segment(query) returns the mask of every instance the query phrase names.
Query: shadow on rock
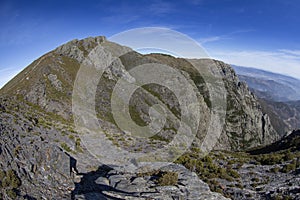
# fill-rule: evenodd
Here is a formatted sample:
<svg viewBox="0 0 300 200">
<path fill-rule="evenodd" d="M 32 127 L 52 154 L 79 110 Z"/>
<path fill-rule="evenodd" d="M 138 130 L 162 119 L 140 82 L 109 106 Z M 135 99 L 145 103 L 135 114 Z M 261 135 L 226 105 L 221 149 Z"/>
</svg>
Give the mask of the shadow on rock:
<svg viewBox="0 0 300 200">
<path fill-rule="evenodd" d="M 71 194 L 71 199 L 74 200 L 79 200 L 83 199 L 88 200 L 98 199 L 105 200 L 121 200 L 120 198 L 112 197 L 105 194 L 104 191 L 110 192 L 127 193 L 123 191 L 117 190 L 109 185 L 108 179 L 106 179 L 108 172 L 113 169 L 105 165 L 101 165 L 96 171 L 92 171 L 87 173 L 78 173 L 74 176 L 79 177 L 80 177 L 80 182 L 76 183 L 75 182 L 75 187 Z M 106 180 L 108 181 L 103 181 Z"/>
</svg>

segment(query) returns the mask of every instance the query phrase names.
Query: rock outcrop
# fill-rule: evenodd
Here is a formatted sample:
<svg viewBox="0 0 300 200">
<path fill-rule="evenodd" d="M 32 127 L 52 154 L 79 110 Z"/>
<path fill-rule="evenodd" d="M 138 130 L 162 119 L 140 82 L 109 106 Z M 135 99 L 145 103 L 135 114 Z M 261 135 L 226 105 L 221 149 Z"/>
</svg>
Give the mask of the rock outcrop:
<svg viewBox="0 0 300 200">
<path fill-rule="evenodd" d="M 258 145 L 264 145 L 269 144 L 279 139 L 279 135 L 274 129 L 269 119 L 268 115 L 262 112 L 262 109 L 256 97 L 249 89 L 246 83 L 240 81 L 232 68 L 228 65 L 222 62 L 216 61 L 220 68 L 222 72 L 224 77 L 224 81 L 227 91 L 227 104 L 226 123 L 218 148 L 225 149 L 229 147 L 234 150 L 238 150 L 250 148 Z"/>
<path fill-rule="evenodd" d="M 58 130 L 54 129 L 51 130 L 39 125 L 41 122 L 38 118 L 34 118 L 23 116 L 24 113 L 11 110 L 5 113 L 1 112 L 0 115 L 0 168 L 2 172 L 13 170 L 18 180 L 19 178 L 21 183 L 17 186 L 19 187 L 13 186 L 14 182 L 11 178 L 6 178 L 9 184 L 3 184 L 5 180 L 1 178 L 2 186 L 0 190 L 3 199 L 16 199 L 15 193 L 19 198 L 23 197 L 28 199 L 41 198 L 49 198 L 66 199 L 70 197 L 70 192 L 73 187 L 73 182 L 70 176 L 70 163 L 71 157 L 64 152 L 64 150 L 51 141 L 59 134 Z M 11 109 L 11 107 L 5 107 L 2 100 L 1 104 L 4 108 Z M 22 108 L 15 107 L 16 110 Z"/>
<path fill-rule="evenodd" d="M 137 168 L 130 166 L 116 167 L 114 170 L 106 166 L 101 166 L 95 171 L 80 175 L 80 179 L 75 185 L 75 190 L 72 192 L 73 198 L 80 200 L 81 199 L 95 199 L 99 198 L 108 199 L 155 199 L 171 200 L 175 199 L 196 200 L 222 200 L 228 199 L 219 194 L 211 192 L 207 184 L 200 180 L 195 173 L 192 173 L 181 165 L 171 164 L 161 168 L 160 168 L 154 164 L 150 165 L 147 165 L 147 172 L 143 167 Z M 175 180 L 173 185 L 164 185 L 158 181 L 164 174 L 171 173 Z M 132 170 L 133 173 L 129 173 L 128 170 Z"/>
</svg>

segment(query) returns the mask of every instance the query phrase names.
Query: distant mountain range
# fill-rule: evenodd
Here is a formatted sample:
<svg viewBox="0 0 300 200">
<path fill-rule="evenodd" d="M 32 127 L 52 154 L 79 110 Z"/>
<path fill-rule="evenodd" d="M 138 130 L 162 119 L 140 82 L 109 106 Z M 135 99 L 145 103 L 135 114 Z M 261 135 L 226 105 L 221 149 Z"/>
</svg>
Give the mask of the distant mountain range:
<svg viewBox="0 0 300 200">
<path fill-rule="evenodd" d="M 232 65 L 238 75 L 240 80 L 247 82 L 247 83 L 251 90 L 255 92 L 255 94 L 261 98 L 267 99 L 269 100 L 281 102 L 294 101 L 300 100 L 300 80 L 292 77 L 271 72 L 253 68 L 245 67 L 238 66 Z"/>
<path fill-rule="evenodd" d="M 300 127 L 300 80 L 292 77 L 262 70 L 253 68 L 232 65 L 238 75 L 240 80 L 246 82 L 251 90 L 258 98 L 264 112 L 268 114 L 270 117 L 271 122 L 274 127 L 279 133 L 284 134 L 289 131 L 299 129 Z"/>
</svg>

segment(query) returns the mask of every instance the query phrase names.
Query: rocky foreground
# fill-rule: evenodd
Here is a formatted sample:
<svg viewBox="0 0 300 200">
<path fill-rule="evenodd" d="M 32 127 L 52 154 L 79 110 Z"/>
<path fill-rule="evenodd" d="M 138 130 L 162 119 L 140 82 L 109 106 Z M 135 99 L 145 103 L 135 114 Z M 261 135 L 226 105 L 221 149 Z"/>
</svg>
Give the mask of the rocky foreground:
<svg viewBox="0 0 300 200">
<path fill-rule="evenodd" d="M 172 164 L 159 168 L 160 164 L 152 164 L 138 167 L 134 165 L 122 166 L 109 166 L 103 165 L 87 152 L 84 146 L 79 150 L 78 143 L 71 147 L 66 147 L 62 141 L 70 139 L 75 140 L 70 135 L 75 134 L 68 127 L 61 124 L 56 124 L 57 128 L 49 126 L 44 129 L 43 118 L 35 118 L 36 113 L 25 118 L 17 114 L 20 108 L 9 107 L 7 101 L 1 101 L 1 146 L 0 150 L 1 166 L 1 199 L 47 199 L 51 198 L 60 199 L 227 199 L 274 199 L 300 199 L 300 158 L 299 145 L 300 131 L 295 131 L 280 141 L 270 146 L 253 150 L 247 153 L 240 152 L 214 151 L 206 157 L 201 157 L 197 149 L 192 149 L 177 160 L 177 164 Z M 60 142 L 61 147 L 55 143 L 48 142 L 52 140 Z M 66 136 L 60 136 L 61 132 L 65 132 Z"/>
</svg>

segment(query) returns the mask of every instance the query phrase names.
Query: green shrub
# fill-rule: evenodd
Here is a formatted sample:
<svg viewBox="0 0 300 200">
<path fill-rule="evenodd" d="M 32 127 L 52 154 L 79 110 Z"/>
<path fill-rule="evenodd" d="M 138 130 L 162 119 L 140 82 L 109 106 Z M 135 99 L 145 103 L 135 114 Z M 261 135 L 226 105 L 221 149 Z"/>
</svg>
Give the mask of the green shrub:
<svg viewBox="0 0 300 200">
<path fill-rule="evenodd" d="M 1 181 L 1 186 L 4 188 L 9 187 L 9 183 L 10 184 L 8 180 L 6 178 Z"/>
<path fill-rule="evenodd" d="M 10 187 L 14 188 L 18 188 L 21 184 L 21 182 L 19 178 L 15 172 L 15 171 L 11 169 L 7 171 L 6 174 L 6 178 L 9 183 Z"/>
<path fill-rule="evenodd" d="M 220 184 L 219 182 L 213 179 L 209 179 L 211 180 L 207 180 L 207 184 L 208 184 L 211 190 L 211 191 L 216 192 L 223 194 L 224 194 Z"/>
<path fill-rule="evenodd" d="M 235 164 L 235 160 L 234 159 L 230 159 L 232 160 L 229 160 L 227 164 L 230 165 Z"/>
<path fill-rule="evenodd" d="M 217 178 L 225 179 L 231 182 L 232 180 L 233 182 L 233 179 L 227 172 L 225 168 L 218 168 L 216 175 L 216 179 Z"/>
<path fill-rule="evenodd" d="M 19 153 L 21 149 L 22 151 L 22 147 L 19 145 L 17 146 L 16 146 L 13 152 L 14 156 L 17 156 Z"/>
<path fill-rule="evenodd" d="M 288 196 L 280 195 L 279 194 L 271 198 L 271 200 L 291 200 L 294 199 L 290 196 Z"/>
<path fill-rule="evenodd" d="M 296 168 L 296 163 L 295 159 L 292 163 L 284 165 L 284 166 L 281 171 L 281 172 L 285 173 L 289 173 L 290 171 L 294 171 Z"/>
<path fill-rule="evenodd" d="M 189 155 L 187 154 L 185 154 L 181 156 L 174 162 L 176 163 L 185 165 L 185 163 L 189 161 L 191 159 Z"/>
<path fill-rule="evenodd" d="M 0 171 L 1 181 L 1 186 L 4 188 L 11 188 L 15 189 L 19 187 L 21 185 L 21 181 L 14 170 L 10 169 L 5 172 L 4 171 Z"/>
<path fill-rule="evenodd" d="M 81 147 L 81 139 L 79 138 L 77 138 L 75 142 L 75 147 L 77 151 L 83 153 L 83 149 Z"/>
<path fill-rule="evenodd" d="M 75 140 L 75 139 L 74 135 L 70 134 L 72 135 L 69 135 L 69 139 L 71 140 Z"/>
<path fill-rule="evenodd" d="M 274 173 L 278 173 L 280 169 L 279 167 L 274 167 L 270 169 L 270 172 Z"/>
<path fill-rule="evenodd" d="M 250 186 L 254 188 L 256 188 L 258 185 L 258 183 L 251 183 Z"/>
<path fill-rule="evenodd" d="M 228 173 L 231 177 L 236 178 L 240 178 L 240 176 L 238 172 L 232 169 L 228 169 Z"/>
<path fill-rule="evenodd" d="M 80 146 L 81 142 L 81 139 L 79 138 L 77 138 L 75 144 L 77 145 L 75 146 Z"/>
<path fill-rule="evenodd" d="M 235 186 L 241 189 L 243 189 L 244 188 L 242 184 L 238 183 L 236 183 Z"/>
<path fill-rule="evenodd" d="M 260 162 L 263 165 L 268 165 L 281 164 L 283 160 L 283 156 L 282 155 L 273 153 L 274 154 L 267 154 L 256 156 L 255 157 L 256 161 Z"/>
<path fill-rule="evenodd" d="M 283 156 L 284 161 L 289 161 L 293 159 L 294 159 L 295 155 L 294 157 L 294 154 L 289 151 L 287 151 L 287 152 L 284 157 Z"/>
<path fill-rule="evenodd" d="M 63 149 L 68 152 L 72 152 L 72 149 L 64 142 L 63 142 L 60 144 Z"/>
<path fill-rule="evenodd" d="M 6 175 L 6 173 L 4 171 L 0 170 L 0 180 L 3 180 Z"/>
<path fill-rule="evenodd" d="M 210 156 L 206 156 L 201 160 L 204 162 L 208 164 L 212 163 L 213 161 L 211 157 Z"/>
<path fill-rule="evenodd" d="M 8 197 L 12 199 L 16 199 L 17 195 L 15 191 L 11 189 L 7 190 L 6 189 L 6 193 Z"/>
<path fill-rule="evenodd" d="M 178 173 L 174 172 L 163 172 L 160 177 L 159 177 L 157 181 L 158 185 L 162 186 L 177 185 L 178 181 Z"/>
<path fill-rule="evenodd" d="M 188 160 L 184 163 L 186 168 L 190 170 L 190 171 L 194 171 L 199 169 L 196 169 L 197 161 L 196 159 L 191 159 L 189 160 Z"/>
</svg>

